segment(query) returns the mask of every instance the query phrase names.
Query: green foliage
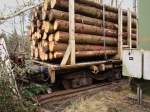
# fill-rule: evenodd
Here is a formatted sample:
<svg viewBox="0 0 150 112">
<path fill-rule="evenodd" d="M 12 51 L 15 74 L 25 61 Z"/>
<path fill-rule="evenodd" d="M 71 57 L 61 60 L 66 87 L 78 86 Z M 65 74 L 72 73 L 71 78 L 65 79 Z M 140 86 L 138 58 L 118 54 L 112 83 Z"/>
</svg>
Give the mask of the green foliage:
<svg viewBox="0 0 150 112">
<path fill-rule="evenodd" d="M 44 85 L 41 85 L 33 83 L 24 88 L 23 92 L 23 96 L 27 97 L 31 97 L 44 93 L 46 93 L 48 87 Z"/>
</svg>

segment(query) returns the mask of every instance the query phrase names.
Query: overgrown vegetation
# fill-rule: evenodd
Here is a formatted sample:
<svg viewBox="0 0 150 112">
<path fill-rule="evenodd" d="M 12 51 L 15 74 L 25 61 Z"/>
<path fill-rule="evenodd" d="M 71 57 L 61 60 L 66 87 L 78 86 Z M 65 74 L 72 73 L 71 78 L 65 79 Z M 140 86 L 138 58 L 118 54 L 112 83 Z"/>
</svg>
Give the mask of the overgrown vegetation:
<svg viewBox="0 0 150 112">
<path fill-rule="evenodd" d="M 30 98 L 38 95 L 47 93 L 47 89 L 49 88 L 47 83 L 39 83 L 41 79 L 42 80 L 44 76 L 44 74 L 36 72 L 31 69 L 31 65 L 32 65 L 30 61 L 28 61 L 24 67 L 21 67 L 15 64 L 14 63 L 14 67 L 13 69 L 16 76 L 17 81 L 18 83 L 19 89 L 23 96 L 23 97 L 27 98 L 31 99 Z"/>
<path fill-rule="evenodd" d="M 47 88 L 47 86 L 34 83 L 29 84 L 27 87 L 25 87 L 22 92 L 22 93 L 24 97 L 28 98 L 33 97 L 37 95 L 46 93 L 47 91 L 48 86 Z"/>
<path fill-rule="evenodd" d="M 0 37 L 3 37 L 5 40 L 7 46 L 7 50 L 8 50 L 10 56 L 17 55 L 22 54 L 20 53 L 24 54 L 28 59 L 30 56 L 30 42 L 27 36 L 22 37 L 22 36 L 18 34 L 16 30 L 13 31 L 15 32 L 11 33 L 13 34 L 7 35 L 3 32 L 4 33 L 0 34 Z"/>
<path fill-rule="evenodd" d="M 36 106 L 32 103 L 34 102 L 28 101 L 25 99 L 23 98 L 25 97 L 19 97 L 14 91 L 15 88 L 14 87 L 12 84 L 11 82 L 10 84 L 10 76 L 8 75 L 6 66 L 2 63 L 0 63 L 0 112 L 36 112 Z"/>
</svg>

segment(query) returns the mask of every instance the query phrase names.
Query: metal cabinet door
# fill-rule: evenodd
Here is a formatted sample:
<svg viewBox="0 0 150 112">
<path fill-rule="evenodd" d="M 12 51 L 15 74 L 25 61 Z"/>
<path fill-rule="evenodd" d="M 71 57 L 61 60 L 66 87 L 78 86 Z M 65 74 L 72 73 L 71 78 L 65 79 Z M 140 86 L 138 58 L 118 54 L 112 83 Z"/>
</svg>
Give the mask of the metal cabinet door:
<svg viewBox="0 0 150 112">
<path fill-rule="evenodd" d="M 139 50 L 124 50 L 123 53 L 123 76 L 127 76 L 137 78 L 142 78 L 142 52 Z"/>
</svg>

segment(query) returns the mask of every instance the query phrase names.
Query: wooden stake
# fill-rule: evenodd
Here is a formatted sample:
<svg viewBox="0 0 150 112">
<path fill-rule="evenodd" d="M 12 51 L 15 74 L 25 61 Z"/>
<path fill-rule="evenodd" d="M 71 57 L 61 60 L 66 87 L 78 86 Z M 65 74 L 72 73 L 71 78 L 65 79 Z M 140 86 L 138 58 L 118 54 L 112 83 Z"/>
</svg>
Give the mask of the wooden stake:
<svg viewBox="0 0 150 112">
<path fill-rule="evenodd" d="M 131 30 L 132 26 L 131 21 L 131 11 L 132 10 L 128 9 L 128 43 L 130 50 L 132 47 L 132 43 Z"/>
<path fill-rule="evenodd" d="M 123 20 L 122 15 L 122 10 L 119 6 L 118 13 L 118 23 L 119 27 L 118 30 L 118 55 L 120 60 L 122 60 L 122 55 L 123 43 L 122 30 L 123 23 L 122 20 L 123 22 L 122 18 Z"/>
</svg>

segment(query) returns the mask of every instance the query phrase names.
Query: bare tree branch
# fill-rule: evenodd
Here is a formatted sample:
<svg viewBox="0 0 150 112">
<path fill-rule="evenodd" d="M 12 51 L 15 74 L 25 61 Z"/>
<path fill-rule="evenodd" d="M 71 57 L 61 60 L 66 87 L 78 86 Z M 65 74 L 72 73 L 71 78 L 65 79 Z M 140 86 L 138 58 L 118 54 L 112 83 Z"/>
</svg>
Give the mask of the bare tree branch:
<svg viewBox="0 0 150 112">
<path fill-rule="evenodd" d="M 44 2 L 41 2 L 41 3 L 29 6 L 27 6 L 20 10 L 18 8 L 17 11 L 12 12 L 14 13 L 9 14 L 6 16 L 0 17 L 0 23 L 1 25 L 1 21 L 7 20 L 20 15 L 21 14 L 29 10 L 42 4 Z M 3 22 L 2 21 L 2 23 L 3 23 Z"/>
</svg>

